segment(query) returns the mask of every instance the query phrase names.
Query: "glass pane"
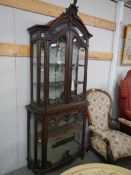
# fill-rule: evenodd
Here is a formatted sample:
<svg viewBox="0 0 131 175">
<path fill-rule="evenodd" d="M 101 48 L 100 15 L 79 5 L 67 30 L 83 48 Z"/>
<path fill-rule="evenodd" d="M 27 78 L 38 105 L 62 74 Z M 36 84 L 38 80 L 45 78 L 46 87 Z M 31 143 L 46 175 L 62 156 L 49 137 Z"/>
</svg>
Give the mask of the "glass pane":
<svg viewBox="0 0 131 175">
<path fill-rule="evenodd" d="M 61 103 L 63 102 L 64 92 L 64 88 L 65 70 L 65 59 L 66 41 L 66 36 L 61 36 L 56 42 L 52 43 L 51 42 L 50 49 L 50 54 L 49 71 L 49 103 L 52 104 L 56 104 Z"/>
<path fill-rule="evenodd" d="M 82 47 L 78 48 L 78 45 L 77 38 L 74 38 L 73 41 L 73 47 L 72 64 L 72 71 L 71 88 L 71 99 L 74 101 L 78 101 L 83 99 L 83 93 L 84 77 L 84 71 L 85 55 L 85 48 Z"/>
<path fill-rule="evenodd" d="M 42 131 L 42 122 L 38 122 L 37 135 L 38 133 L 37 140 L 37 162 L 38 160 L 37 165 L 40 167 L 42 163 L 42 139 L 41 135 Z"/>
<path fill-rule="evenodd" d="M 48 141 L 47 153 L 48 157 L 47 158 L 51 163 L 55 163 L 63 160 L 68 157 L 72 156 L 77 153 L 81 150 L 82 138 L 82 134 L 83 118 L 83 114 L 80 112 L 76 112 L 63 116 L 56 116 L 54 120 L 50 119 L 49 122 Z"/>
<path fill-rule="evenodd" d="M 33 45 L 33 100 L 35 103 L 37 99 L 36 92 L 37 92 L 36 89 L 37 85 L 36 87 L 37 81 L 37 45 L 35 42 Z"/>
<path fill-rule="evenodd" d="M 71 87 L 72 95 L 74 95 L 76 88 L 77 75 L 78 65 L 78 42 L 77 38 L 74 38 L 73 41 L 73 48 L 72 63 L 72 72 Z"/>
<path fill-rule="evenodd" d="M 85 48 L 81 47 L 79 49 L 79 55 L 78 68 L 78 80 L 79 82 L 83 82 L 84 80 L 84 70 L 85 56 Z"/>
<path fill-rule="evenodd" d="M 30 125 L 30 151 L 31 149 L 30 154 L 32 155 L 30 155 L 33 161 L 34 159 L 34 114 L 31 114 Z"/>
<path fill-rule="evenodd" d="M 78 34 L 81 39 L 82 39 L 84 43 L 87 43 L 87 41 L 84 36 L 83 33 L 78 29 L 80 28 L 74 27 L 75 30 Z"/>
<path fill-rule="evenodd" d="M 63 24 L 57 26 L 56 28 L 51 30 L 47 32 L 47 35 L 52 36 L 50 35 L 55 35 L 57 33 L 61 30 L 68 27 L 68 24 L 66 22 L 65 24 L 61 23 Z"/>
<path fill-rule="evenodd" d="M 43 87 L 44 83 L 44 45 L 42 45 L 41 48 L 41 73 L 40 71 L 41 77 L 40 75 L 41 78 L 40 83 L 41 81 L 40 92 L 40 100 L 41 106 L 43 104 L 44 100 L 44 85 Z"/>
<path fill-rule="evenodd" d="M 77 89 L 77 95 L 82 95 L 83 93 L 84 78 L 84 70 L 85 56 L 85 48 L 81 47 L 79 49 L 79 57 L 78 70 L 78 74 Z"/>
<path fill-rule="evenodd" d="M 36 39 L 38 34 L 39 33 L 35 32 L 32 34 L 32 39 Z"/>
<path fill-rule="evenodd" d="M 80 63 L 82 59 L 84 62 L 85 58 L 85 48 L 84 47 L 80 47 L 79 50 L 79 59 Z"/>
</svg>

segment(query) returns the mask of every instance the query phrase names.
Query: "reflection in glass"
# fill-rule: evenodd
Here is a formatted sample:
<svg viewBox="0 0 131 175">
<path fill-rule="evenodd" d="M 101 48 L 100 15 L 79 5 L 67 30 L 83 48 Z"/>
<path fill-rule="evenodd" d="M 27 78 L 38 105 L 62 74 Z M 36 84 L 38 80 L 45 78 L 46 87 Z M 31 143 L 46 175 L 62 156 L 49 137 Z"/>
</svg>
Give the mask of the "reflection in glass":
<svg viewBox="0 0 131 175">
<path fill-rule="evenodd" d="M 38 163 L 37 161 L 38 166 L 41 166 L 42 160 L 42 137 L 39 136 L 42 135 L 42 122 L 38 122 L 37 133 L 38 137 L 37 135 L 37 157 Z"/>
<path fill-rule="evenodd" d="M 70 114 L 67 116 L 66 114 L 66 119 L 65 121 L 64 116 L 62 117 L 58 116 L 56 121 L 53 121 L 53 120 L 49 122 L 48 139 L 47 156 L 48 154 L 47 160 L 53 163 L 55 163 L 63 160 L 77 153 L 81 150 L 82 136 L 83 119 L 83 115 L 82 112 L 75 112 Z"/>
<path fill-rule="evenodd" d="M 71 88 L 71 96 L 73 101 L 75 101 L 82 100 L 83 96 L 83 92 L 84 78 L 84 70 L 85 54 L 85 48 L 81 47 L 79 49 L 78 44 L 76 37 L 75 39 L 74 37 L 73 42 L 73 47 L 72 64 L 72 71 Z"/>
<path fill-rule="evenodd" d="M 83 93 L 84 78 L 84 69 L 85 55 L 85 48 L 81 47 L 79 49 L 79 57 L 78 72 L 78 80 L 77 91 L 77 95 L 82 95 Z"/>
<path fill-rule="evenodd" d="M 29 135 L 30 139 L 30 148 L 31 152 L 29 153 L 32 155 L 30 155 L 33 161 L 34 159 L 34 116 L 32 113 L 30 121 L 30 134 L 29 132 L 30 136 Z"/>
<path fill-rule="evenodd" d="M 35 42 L 33 45 L 33 101 L 36 102 L 37 100 L 36 95 L 36 91 L 37 77 L 37 45 Z"/>
<path fill-rule="evenodd" d="M 37 38 L 37 34 L 39 33 L 36 32 L 32 34 L 32 39 L 36 39 Z"/>
<path fill-rule="evenodd" d="M 74 38 L 73 41 L 73 48 L 72 63 L 72 75 L 71 86 L 71 90 L 72 92 L 75 91 L 76 87 L 76 84 L 75 83 L 77 79 L 77 69 L 78 65 L 77 67 L 78 63 L 78 42 L 77 38 Z"/>
<path fill-rule="evenodd" d="M 85 55 L 85 50 L 82 46 L 80 49 L 79 47 L 79 58 L 78 71 L 78 80 L 79 82 L 83 82 L 84 80 L 84 69 Z"/>
<path fill-rule="evenodd" d="M 40 70 L 41 77 L 40 75 L 41 78 L 40 83 L 41 81 L 41 85 L 45 84 L 44 83 L 44 45 L 42 45 L 41 48 L 41 70 L 40 68 L 41 72 Z M 40 85 L 40 96 L 41 104 L 43 104 L 44 98 L 44 89 L 42 85 L 41 87 Z"/>
<path fill-rule="evenodd" d="M 66 36 L 61 36 L 56 42 L 52 43 L 51 42 L 50 49 L 50 54 L 49 71 L 49 102 L 53 104 L 60 103 L 63 101 L 64 90 L 65 68 L 65 59 L 66 41 Z"/>
<path fill-rule="evenodd" d="M 75 31 L 77 32 L 79 36 L 83 41 L 85 43 L 87 43 L 87 41 L 84 36 L 83 34 L 78 27 L 74 27 Z"/>
</svg>

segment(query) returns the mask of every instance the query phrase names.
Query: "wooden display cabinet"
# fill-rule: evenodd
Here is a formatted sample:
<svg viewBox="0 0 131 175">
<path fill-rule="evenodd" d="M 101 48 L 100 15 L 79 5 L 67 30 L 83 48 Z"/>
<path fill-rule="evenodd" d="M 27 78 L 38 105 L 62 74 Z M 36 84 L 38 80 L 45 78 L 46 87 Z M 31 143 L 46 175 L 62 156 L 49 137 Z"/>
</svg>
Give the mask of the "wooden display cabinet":
<svg viewBox="0 0 131 175">
<path fill-rule="evenodd" d="M 70 5 L 68 9 L 57 18 L 46 25 L 36 25 L 28 29 L 30 36 L 30 63 L 31 77 L 30 75 L 31 99 L 30 104 L 26 106 L 27 112 L 27 157 L 28 167 L 32 169 L 36 173 L 45 173 L 66 163 L 74 159 L 79 156 L 83 156 L 85 149 L 86 110 L 87 106 L 86 95 L 87 73 L 88 49 L 88 41 L 91 36 L 84 25 L 81 20 L 77 15 L 78 7 L 76 7 L 76 0 L 74 0 L 74 3 Z"/>
</svg>

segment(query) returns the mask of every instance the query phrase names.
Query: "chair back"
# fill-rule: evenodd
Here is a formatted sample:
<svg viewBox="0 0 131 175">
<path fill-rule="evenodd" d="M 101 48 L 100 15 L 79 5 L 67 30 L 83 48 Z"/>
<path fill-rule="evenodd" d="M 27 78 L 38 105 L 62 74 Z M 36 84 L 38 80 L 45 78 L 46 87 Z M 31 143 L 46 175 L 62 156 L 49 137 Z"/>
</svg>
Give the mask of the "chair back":
<svg viewBox="0 0 131 175">
<path fill-rule="evenodd" d="M 98 129 L 104 131 L 104 130 L 108 130 L 109 128 L 109 115 L 111 111 L 111 107 L 112 103 L 111 98 L 108 93 L 99 89 L 91 89 L 87 91 L 87 101 L 89 102 L 88 111 L 89 121 L 90 121 L 89 123 Z"/>
</svg>

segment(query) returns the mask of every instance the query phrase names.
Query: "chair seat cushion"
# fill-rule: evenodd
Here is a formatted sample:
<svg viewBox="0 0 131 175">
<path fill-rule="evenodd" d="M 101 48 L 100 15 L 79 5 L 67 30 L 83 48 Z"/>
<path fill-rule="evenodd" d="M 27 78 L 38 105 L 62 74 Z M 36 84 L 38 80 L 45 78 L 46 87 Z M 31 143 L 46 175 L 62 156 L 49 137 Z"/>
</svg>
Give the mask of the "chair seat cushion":
<svg viewBox="0 0 131 175">
<path fill-rule="evenodd" d="M 128 135 L 119 131 L 113 130 L 108 130 L 110 131 L 106 131 L 106 136 L 110 143 L 111 149 L 113 154 L 114 160 L 116 160 L 120 158 L 125 157 L 131 156 L 131 137 Z"/>
<path fill-rule="evenodd" d="M 101 140 L 102 138 L 104 142 L 104 139 L 108 139 L 108 141 L 109 141 L 112 152 L 114 159 L 115 160 L 119 159 L 119 158 L 131 156 L 131 136 L 128 135 L 119 131 L 115 130 L 110 130 L 110 129 L 103 132 L 104 131 L 97 130 L 93 128 L 95 127 L 91 127 L 91 129 L 94 133 L 94 136 L 99 136 L 99 139 L 97 139 L 98 143 L 100 138 Z"/>
</svg>

